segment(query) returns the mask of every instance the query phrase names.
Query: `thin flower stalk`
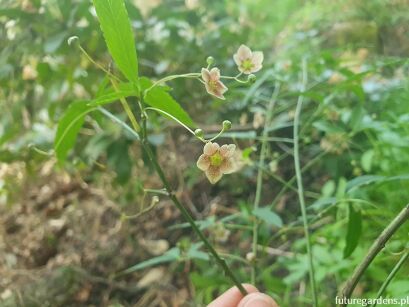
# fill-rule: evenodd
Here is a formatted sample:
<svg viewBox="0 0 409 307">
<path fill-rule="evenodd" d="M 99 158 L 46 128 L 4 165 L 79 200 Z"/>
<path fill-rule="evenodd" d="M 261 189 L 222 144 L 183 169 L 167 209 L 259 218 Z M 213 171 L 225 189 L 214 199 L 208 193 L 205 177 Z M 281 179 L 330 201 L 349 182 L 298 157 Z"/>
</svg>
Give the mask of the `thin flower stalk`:
<svg viewBox="0 0 409 307">
<path fill-rule="evenodd" d="M 313 306 L 316 307 L 318 306 L 318 302 L 315 281 L 315 275 L 311 242 L 309 232 L 309 228 L 307 219 L 306 208 L 304 197 L 304 193 L 302 179 L 302 175 L 300 163 L 299 152 L 299 132 L 300 118 L 304 96 L 300 95 L 297 103 L 294 120 L 293 134 L 294 146 L 294 162 L 297 181 L 298 194 L 302 216 L 305 239 L 306 239 L 308 262 L 309 266 L 309 270 L 310 284 L 312 292 L 313 300 Z M 302 66 L 302 92 L 305 90 L 307 82 L 307 64 L 306 59 L 303 59 Z"/>
<path fill-rule="evenodd" d="M 265 162 L 265 157 L 267 150 L 267 146 L 268 128 L 272 119 L 273 112 L 278 96 L 280 88 L 280 85 L 277 81 L 275 84 L 275 89 L 267 107 L 266 113 L 267 115 L 262 135 L 260 155 L 258 166 L 257 183 L 254 203 L 253 208 L 255 210 L 259 208 L 260 201 L 262 189 L 263 177 L 263 169 Z M 255 259 L 257 260 L 257 256 L 258 234 L 258 218 L 254 215 L 252 250 Z M 254 284 L 256 281 L 256 269 L 257 271 L 256 261 L 252 264 L 251 273 L 251 282 Z"/>
</svg>

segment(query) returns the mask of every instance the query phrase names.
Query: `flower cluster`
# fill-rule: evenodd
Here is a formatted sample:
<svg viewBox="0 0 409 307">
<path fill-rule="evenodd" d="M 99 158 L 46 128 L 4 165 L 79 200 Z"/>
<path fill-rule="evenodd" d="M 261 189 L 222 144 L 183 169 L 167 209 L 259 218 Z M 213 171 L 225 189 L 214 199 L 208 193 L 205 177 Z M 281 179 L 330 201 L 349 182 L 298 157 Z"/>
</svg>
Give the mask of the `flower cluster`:
<svg viewBox="0 0 409 307">
<path fill-rule="evenodd" d="M 214 60 L 211 56 L 207 59 L 208 67 L 201 70 L 201 77 L 207 92 L 212 95 L 220 99 L 225 99 L 224 94 L 228 89 L 221 80 L 223 78 L 233 79 L 239 82 L 244 83 L 254 80 L 255 76 L 251 74 L 258 71 L 262 68 L 263 54 L 261 51 L 253 51 L 245 45 L 241 45 L 233 57 L 240 73 L 235 77 L 225 77 L 221 76 L 219 68 L 216 67 L 210 68 Z M 224 121 L 222 131 L 214 138 L 206 142 L 203 151 L 197 162 L 197 166 L 200 170 L 204 171 L 211 184 L 214 184 L 220 180 L 224 174 L 228 174 L 233 172 L 240 168 L 238 161 L 240 160 L 236 151 L 236 146 L 232 144 L 222 146 L 212 141 L 218 137 L 221 133 L 230 129 L 231 125 L 230 121 Z M 202 129 L 197 129 L 194 133 L 196 137 L 204 141 Z M 249 75 L 247 81 L 240 80 L 237 78 L 243 74 Z"/>
<path fill-rule="evenodd" d="M 264 58 L 262 51 L 253 51 L 248 47 L 244 45 L 241 45 L 233 57 L 236 64 L 240 73 L 235 79 L 242 74 L 250 74 L 259 71 L 262 67 L 263 58 Z M 208 68 L 202 68 L 201 73 L 202 80 L 208 93 L 220 99 L 225 99 L 224 94 L 228 89 L 221 81 L 222 75 L 221 77 L 220 71 L 217 67 L 213 67 L 210 71 L 208 66 Z"/>
</svg>

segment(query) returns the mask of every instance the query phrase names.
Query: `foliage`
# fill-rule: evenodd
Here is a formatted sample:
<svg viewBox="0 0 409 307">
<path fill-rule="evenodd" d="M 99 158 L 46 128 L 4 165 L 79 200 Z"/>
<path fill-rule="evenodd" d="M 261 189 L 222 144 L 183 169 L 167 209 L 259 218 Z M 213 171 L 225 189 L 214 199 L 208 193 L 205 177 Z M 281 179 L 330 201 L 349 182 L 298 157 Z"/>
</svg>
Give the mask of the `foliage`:
<svg viewBox="0 0 409 307">
<path fill-rule="evenodd" d="M 284 306 L 311 304 L 305 239 L 303 235 L 292 156 L 294 112 L 298 96 L 303 93 L 305 100 L 301 117 L 300 136 L 301 164 L 319 293 L 320 306 L 332 304 L 337 292 L 367 251 L 372 242 L 408 201 L 409 197 L 409 126 L 408 37 L 402 34 L 407 18 L 399 4 L 384 0 L 336 2 L 335 8 L 326 2 L 278 1 L 273 11 L 268 1 L 204 1 L 192 7 L 180 1 L 149 6 L 132 1 L 94 0 L 95 7 L 87 1 L 4 1 L 0 5 L 0 98 L 4 112 L 0 118 L 0 161 L 4 166 L 22 162 L 33 180 L 41 166 L 52 159 L 53 152 L 70 175 L 80 174 L 89 184 L 102 187 L 109 181 L 109 195 L 121 210 L 128 210 L 135 201 L 144 209 L 145 187 L 159 186 L 145 166 L 150 165 L 146 152 L 140 149 L 138 137 L 121 106 L 121 99 L 128 98 L 130 109 L 140 117 L 137 100 L 162 76 L 201 70 L 207 55 L 212 55 L 230 76 L 236 70 L 232 56 L 242 42 L 264 51 L 265 63 L 254 84 L 232 84 L 224 102 L 205 94 L 202 84 L 193 79 L 171 80 L 146 92 L 145 103 L 166 113 L 148 112 L 149 143 L 154 146 L 158 159 L 182 179 L 172 178 L 172 184 L 189 194 L 202 219 L 196 222 L 210 237 L 218 250 L 222 250 L 240 280 L 247 280 L 252 265 L 251 253 L 253 218 L 259 218 L 257 273 L 256 285 Z M 157 265 L 166 265 L 176 279 L 184 274 L 183 270 L 190 265 L 189 278 L 195 289 L 195 305 L 205 304 L 232 284 L 220 272 L 190 230 L 190 226 L 176 219 L 167 232 L 177 234 L 177 243 L 161 255 L 128 263 L 127 272 L 145 270 Z M 222 180 L 217 186 L 209 187 L 194 165 L 200 146 L 190 145 L 194 139 L 174 126 L 173 117 L 189 128 L 203 127 L 207 138 L 215 136 L 213 125 L 227 119 L 233 123 L 233 129 L 220 137 L 241 146 L 244 166 L 241 171 Z M 359 286 L 363 297 L 373 297 L 399 258 L 398 254 L 407 248 L 407 223 L 392 239 L 363 277 Z M 267 106 L 276 81 L 281 87 L 268 132 L 260 208 L 253 210 L 258 163 Z M 19 200 L 19 187 L 25 184 L 16 176 L 8 175 L 0 178 L 0 202 L 11 205 Z M 386 295 L 398 297 L 406 295 L 408 267 L 404 265 L 387 289 Z M 301 93 L 302 58 L 307 60 L 308 83 L 306 91 Z M 110 72 L 106 75 L 78 49 L 78 42 L 97 63 Z M 67 38 L 76 35 L 79 40 L 68 46 Z M 62 172 L 61 164 L 54 163 L 55 173 Z M 117 89 L 110 74 L 117 75 Z M 394 34 L 395 42 L 384 38 Z M 208 199 L 216 199 L 211 207 Z M 299 291 L 307 283 L 306 292 Z M 96 14 L 101 24 L 102 37 Z"/>
</svg>

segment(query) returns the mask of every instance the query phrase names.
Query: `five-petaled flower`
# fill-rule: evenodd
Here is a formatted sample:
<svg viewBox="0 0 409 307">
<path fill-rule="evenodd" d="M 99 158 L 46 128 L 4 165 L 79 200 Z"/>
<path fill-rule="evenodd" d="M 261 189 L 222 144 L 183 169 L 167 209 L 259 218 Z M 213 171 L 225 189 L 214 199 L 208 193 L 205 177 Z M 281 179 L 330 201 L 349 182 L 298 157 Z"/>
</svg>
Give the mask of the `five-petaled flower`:
<svg viewBox="0 0 409 307">
<path fill-rule="evenodd" d="M 234 55 L 233 57 L 236 64 L 237 64 L 239 71 L 245 74 L 250 74 L 259 71 L 262 67 L 263 57 L 264 59 L 263 53 L 260 51 L 251 51 L 251 49 L 245 45 L 242 44 Z"/>
<path fill-rule="evenodd" d="M 222 95 L 228 90 L 227 88 L 220 80 L 220 70 L 215 67 L 210 70 L 210 72 L 207 68 L 202 68 L 201 73 L 202 78 L 205 84 L 206 89 L 208 93 L 217 97 L 221 99 L 225 99 L 226 98 Z"/>
<path fill-rule="evenodd" d="M 234 161 L 234 154 L 236 147 L 234 144 L 224 145 L 220 146 L 216 143 L 209 142 L 204 146 L 203 153 L 199 158 L 197 162 L 197 167 L 203 171 L 204 171 L 211 184 L 214 184 L 221 179 L 222 175 L 231 173 L 235 171 L 236 169 Z"/>
</svg>

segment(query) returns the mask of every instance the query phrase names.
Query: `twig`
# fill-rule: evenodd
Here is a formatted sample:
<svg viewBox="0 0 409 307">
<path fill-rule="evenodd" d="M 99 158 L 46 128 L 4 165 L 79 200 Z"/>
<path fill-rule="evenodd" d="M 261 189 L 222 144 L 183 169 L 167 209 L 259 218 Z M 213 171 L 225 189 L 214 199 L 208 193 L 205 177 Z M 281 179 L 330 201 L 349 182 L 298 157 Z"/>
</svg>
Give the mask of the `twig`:
<svg viewBox="0 0 409 307">
<path fill-rule="evenodd" d="M 148 141 L 146 123 L 146 117 L 144 108 L 144 104 L 142 98 L 140 102 L 141 109 L 142 125 L 141 129 L 142 135 L 142 145 L 156 172 L 160 178 L 171 200 L 181 213 L 182 215 L 188 222 L 204 244 L 206 248 L 223 270 L 225 273 L 240 291 L 243 295 L 247 295 L 247 292 L 243 286 L 236 277 L 230 269 L 224 259 L 222 259 L 198 227 L 188 211 L 180 202 L 174 193 L 171 187 L 169 182 L 166 177 L 154 154 Z"/>
<path fill-rule="evenodd" d="M 315 282 L 313 258 L 310 238 L 307 218 L 302 179 L 302 175 L 300 163 L 299 152 L 299 131 L 300 117 L 304 96 L 300 95 L 297 103 L 294 120 L 294 125 L 293 129 L 294 133 L 293 140 L 294 138 L 294 161 L 297 181 L 298 193 L 299 200 L 301 209 L 304 231 L 306 241 L 309 266 L 309 270 L 310 282 L 312 290 L 313 298 L 313 303 L 314 307 L 318 306 L 316 289 Z M 307 80 L 307 66 L 306 59 L 303 59 L 302 66 L 302 92 L 304 91 L 306 86 Z"/>
<path fill-rule="evenodd" d="M 405 252 L 390 273 L 387 278 L 382 285 L 377 294 L 377 299 L 381 297 L 388 286 L 389 284 L 395 276 L 405 262 L 405 261 L 409 259 L 409 252 Z M 372 306 L 372 307 L 376 307 L 377 305 L 377 300 L 375 300 L 375 302 Z"/>
<path fill-rule="evenodd" d="M 367 254 L 360 264 L 356 268 L 352 275 L 347 281 L 344 287 L 341 292 L 341 298 L 345 298 L 344 302 L 349 298 L 350 298 L 353 292 L 361 277 L 364 273 L 368 267 L 377 255 L 384 247 L 386 243 L 399 228 L 403 224 L 409 219 L 409 203 L 403 209 L 388 226 L 384 229 L 380 235 L 375 241 L 370 248 Z M 341 306 L 347 306 L 347 303 L 345 303 Z"/>
<path fill-rule="evenodd" d="M 266 110 L 267 114 L 262 135 L 260 155 L 258 166 L 257 183 L 254 203 L 253 210 L 257 210 L 259 206 L 260 202 L 262 187 L 263 176 L 263 172 L 262 168 L 264 167 L 266 151 L 267 151 L 267 142 L 268 130 L 272 117 L 273 111 L 280 89 L 280 83 L 276 81 L 275 85 L 275 89 Z M 253 232 L 252 251 L 255 259 L 257 259 L 258 221 L 257 216 L 254 216 Z M 251 273 L 251 282 L 255 285 L 256 267 L 256 261 L 252 264 Z"/>
</svg>

